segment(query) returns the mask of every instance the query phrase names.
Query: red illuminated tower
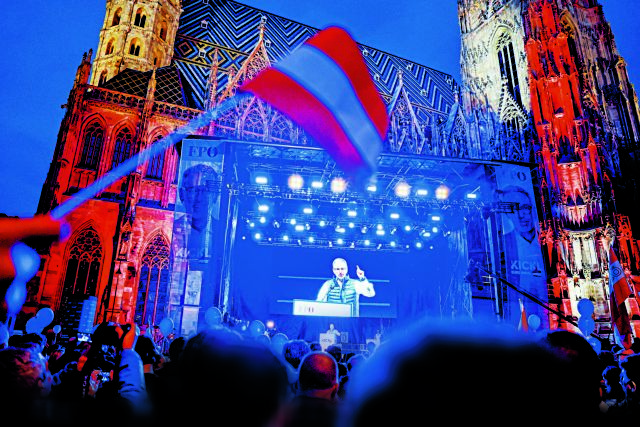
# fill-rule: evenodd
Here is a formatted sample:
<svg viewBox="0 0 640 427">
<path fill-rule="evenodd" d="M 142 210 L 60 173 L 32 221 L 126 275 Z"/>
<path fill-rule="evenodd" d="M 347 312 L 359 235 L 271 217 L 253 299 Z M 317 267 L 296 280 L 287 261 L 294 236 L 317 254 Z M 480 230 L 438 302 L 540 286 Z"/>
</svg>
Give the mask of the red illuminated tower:
<svg viewBox="0 0 640 427">
<path fill-rule="evenodd" d="M 502 123 L 515 122 L 530 149 L 530 161 L 535 164 L 539 190 L 540 240 L 546 261 L 550 307 L 578 320 L 577 302 L 584 297 L 590 299 L 595 307 L 596 334 L 610 336 L 608 269 L 608 247 L 613 241 L 629 281 L 633 281 L 640 268 L 639 242 L 632 237 L 630 216 L 638 202 L 634 174 L 638 165 L 638 143 L 640 139 L 640 116 L 635 89 L 629 81 L 624 60 L 619 55 L 609 23 L 605 19 L 602 6 L 596 0 L 563 0 L 495 1 L 459 0 L 462 40 L 462 73 L 467 87 L 467 107 L 482 106 L 494 112 Z M 551 314 L 550 327 L 574 328 L 570 324 Z M 637 299 L 629 298 L 628 307 L 634 316 L 639 314 Z M 640 322 L 632 321 L 635 336 L 639 333 Z"/>
</svg>

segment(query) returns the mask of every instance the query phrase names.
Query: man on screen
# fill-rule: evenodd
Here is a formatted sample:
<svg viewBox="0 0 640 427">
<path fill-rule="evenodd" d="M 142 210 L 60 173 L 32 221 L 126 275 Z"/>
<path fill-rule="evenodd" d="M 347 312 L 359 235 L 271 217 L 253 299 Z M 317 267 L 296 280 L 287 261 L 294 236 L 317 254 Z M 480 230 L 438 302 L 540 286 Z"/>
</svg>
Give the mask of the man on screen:
<svg viewBox="0 0 640 427">
<path fill-rule="evenodd" d="M 351 317 L 359 317 L 359 299 L 360 295 L 371 297 L 375 296 L 375 291 L 372 283 L 368 281 L 360 267 L 356 265 L 357 280 L 351 279 L 348 275 L 348 268 L 346 260 L 342 258 L 337 258 L 333 260 L 332 266 L 334 275 L 332 279 L 325 281 L 318 293 L 316 301 L 335 303 L 346 303 L 351 305 Z"/>
</svg>

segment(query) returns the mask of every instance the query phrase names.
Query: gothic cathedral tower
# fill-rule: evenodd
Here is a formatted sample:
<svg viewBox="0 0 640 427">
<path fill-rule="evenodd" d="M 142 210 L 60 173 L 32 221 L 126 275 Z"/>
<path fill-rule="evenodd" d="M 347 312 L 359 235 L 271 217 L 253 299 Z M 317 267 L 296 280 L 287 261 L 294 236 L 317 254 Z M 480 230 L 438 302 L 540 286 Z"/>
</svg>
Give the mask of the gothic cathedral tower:
<svg viewBox="0 0 640 427">
<path fill-rule="evenodd" d="M 92 64 L 92 51 L 84 55 L 67 102 L 52 161 L 40 197 L 38 213 L 49 212 L 138 152 L 169 134 L 200 113 L 193 101 L 193 91 L 171 60 L 181 11 L 181 0 L 108 0 L 97 52 Z M 171 148 L 147 161 L 140 161 L 135 170 L 80 206 L 66 217 L 74 232 L 66 243 L 53 245 L 43 256 L 42 268 L 29 286 L 28 299 L 53 308 L 60 318 L 63 338 L 79 328 L 79 304 L 94 298 L 97 320 L 134 321 L 141 325 L 160 321 L 149 313 L 162 312 L 167 300 L 158 291 L 167 287 L 170 268 L 169 255 L 177 191 L 178 150 Z"/>
<path fill-rule="evenodd" d="M 180 9 L 180 0 L 172 0 L 158 1 L 154 0 L 107 0 L 105 19 L 100 34 L 98 49 L 93 62 L 91 85 L 100 85 L 127 68 L 140 71 L 145 71 L 170 65 L 173 51 L 173 46 L 179 23 Z"/>
<path fill-rule="evenodd" d="M 634 167 L 639 166 L 640 112 L 634 87 L 629 81 L 624 61 L 618 53 L 610 27 L 604 16 L 602 6 L 595 0 L 458 0 L 458 7 L 462 41 L 461 60 L 465 108 L 486 110 L 500 121 L 505 136 L 519 139 L 528 151 L 539 193 L 539 239 L 545 256 L 550 307 L 577 321 L 579 317 L 578 302 L 585 297 L 594 303 L 595 334 L 611 338 L 608 275 L 608 248 L 613 243 L 630 284 L 637 284 L 640 261 L 638 241 L 632 237 L 629 215 L 633 213 L 633 203 L 638 203 L 636 192 L 631 184 Z M 637 298 L 629 298 L 626 303 L 632 318 L 633 335 L 640 336 Z M 550 327 L 574 327 L 554 314 L 550 314 Z"/>
</svg>

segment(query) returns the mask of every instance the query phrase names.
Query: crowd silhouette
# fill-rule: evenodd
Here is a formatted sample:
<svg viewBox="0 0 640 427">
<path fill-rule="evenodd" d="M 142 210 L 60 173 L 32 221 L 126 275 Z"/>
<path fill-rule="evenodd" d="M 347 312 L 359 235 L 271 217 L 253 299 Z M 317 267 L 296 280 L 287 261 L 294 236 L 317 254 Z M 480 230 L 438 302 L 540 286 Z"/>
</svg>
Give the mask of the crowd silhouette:
<svg viewBox="0 0 640 427">
<path fill-rule="evenodd" d="M 212 424 L 266 427 L 360 427 L 385 424 L 404 425 L 420 420 L 449 418 L 457 422 L 484 421 L 506 426 L 518 422 L 601 422 L 634 420 L 640 407 L 640 354 L 608 350 L 597 351 L 581 334 L 561 329 L 525 333 L 503 324 L 474 321 L 441 321 L 426 319 L 391 333 L 378 345 L 360 353 L 343 353 L 338 345 L 321 351 L 302 339 L 290 339 L 278 349 L 267 341 L 229 328 L 223 324 L 204 329 L 190 337 L 174 336 L 163 352 L 150 333 L 141 334 L 138 326 L 103 322 L 96 327 L 88 342 L 74 340 L 53 342 L 44 334 L 13 334 L 0 343 L 0 401 L 4 421 L 74 425 L 187 425 L 210 419 Z"/>
</svg>

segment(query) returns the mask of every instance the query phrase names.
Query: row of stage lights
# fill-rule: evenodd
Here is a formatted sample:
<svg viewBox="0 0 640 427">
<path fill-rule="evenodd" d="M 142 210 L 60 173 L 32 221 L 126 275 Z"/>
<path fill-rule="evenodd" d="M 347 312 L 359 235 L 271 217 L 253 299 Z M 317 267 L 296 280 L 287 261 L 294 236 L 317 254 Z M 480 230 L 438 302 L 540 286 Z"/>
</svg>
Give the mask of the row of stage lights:
<svg viewBox="0 0 640 427">
<path fill-rule="evenodd" d="M 426 187 L 418 186 L 413 187 L 406 180 L 401 180 L 394 185 L 394 193 L 396 197 L 403 198 L 409 198 L 412 194 L 417 197 L 425 197 L 429 195 L 429 191 Z M 345 193 L 348 189 L 349 185 L 348 181 L 341 177 L 333 177 L 329 183 L 329 188 L 332 193 L 337 194 Z M 287 180 L 287 185 L 290 190 L 295 191 L 299 191 L 304 190 L 305 180 L 300 174 L 291 174 Z M 437 186 L 433 192 L 436 200 L 447 200 L 451 194 L 451 189 L 443 183 Z M 256 174 L 253 179 L 255 184 L 260 185 L 271 185 L 269 177 L 265 174 Z M 320 180 L 312 180 L 309 186 L 311 190 L 315 190 L 320 191 L 325 189 L 325 183 Z M 372 182 L 367 185 L 366 190 L 370 193 L 374 193 L 378 192 L 378 188 L 377 184 Z M 478 198 L 479 194 L 474 191 L 465 195 L 466 199 L 474 200 Z"/>
<path fill-rule="evenodd" d="M 358 212 L 354 209 L 347 209 L 348 220 L 334 220 L 318 219 L 313 217 L 314 209 L 308 206 L 302 208 L 303 216 L 290 216 L 279 221 L 266 219 L 271 207 L 266 204 L 260 204 L 257 209 L 258 217 L 245 219 L 247 230 L 251 238 L 259 243 L 276 243 L 288 245 L 306 245 L 336 247 L 389 249 L 398 250 L 405 250 L 413 247 L 417 249 L 427 248 L 432 249 L 431 239 L 439 235 L 446 236 L 451 233 L 442 227 L 442 215 L 434 213 L 429 216 L 429 225 L 418 225 L 402 220 L 399 212 L 391 212 L 388 216 L 391 222 L 386 225 L 381 222 L 371 224 L 363 222 L 357 223 Z"/>
</svg>

